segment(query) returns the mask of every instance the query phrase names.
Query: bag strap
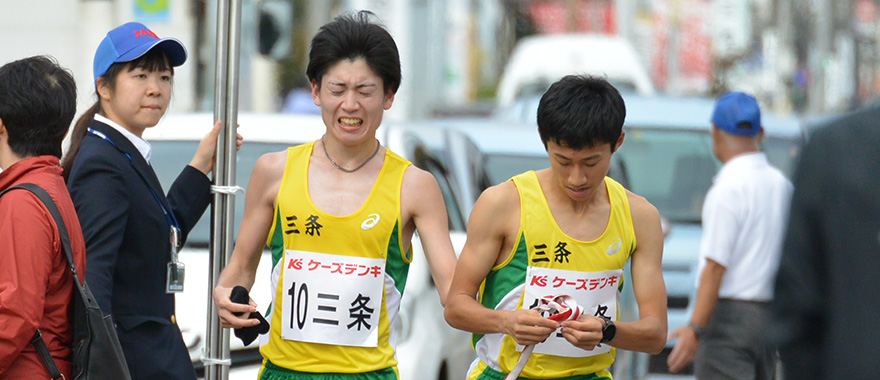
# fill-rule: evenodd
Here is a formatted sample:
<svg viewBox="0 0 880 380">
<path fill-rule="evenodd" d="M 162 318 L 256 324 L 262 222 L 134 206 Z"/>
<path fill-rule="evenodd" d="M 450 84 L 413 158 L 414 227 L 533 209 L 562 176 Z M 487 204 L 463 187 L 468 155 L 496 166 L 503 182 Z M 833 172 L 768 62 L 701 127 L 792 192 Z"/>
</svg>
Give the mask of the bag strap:
<svg viewBox="0 0 880 380">
<path fill-rule="evenodd" d="M 37 329 L 30 342 L 33 344 L 38 354 L 47 368 L 52 380 L 63 379 L 65 378 L 60 372 L 45 343 L 42 338 L 41 330 Z"/>
<path fill-rule="evenodd" d="M 70 243 L 69 235 L 62 217 L 54 201 L 51 197 L 44 189 L 37 185 L 32 183 L 23 183 L 12 187 L 3 191 L 0 196 L 10 190 L 17 188 L 27 190 L 36 195 L 45 206 L 53 218 L 59 231 L 62 248 L 68 262 L 68 266 L 73 273 L 74 281 L 81 287 L 82 283 L 77 275 L 77 271 L 75 266 Z"/>
<path fill-rule="evenodd" d="M 72 272 L 74 281 L 78 286 L 82 286 L 76 272 L 71 249 L 68 232 L 56 204 L 45 190 L 36 184 L 28 183 L 23 183 L 9 188 L 0 192 L 0 196 L 11 190 L 18 188 L 30 191 L 40 199 L 54 219 L 59 232 L 60 237 L 63 250 L 67 259 L 68 265 Z M 42 337 L 41 331 L 37 329 L 31 341 L 48 370 L 52 379 L 55 380 L 64 378 L 53 359 Z"/>
</svg>

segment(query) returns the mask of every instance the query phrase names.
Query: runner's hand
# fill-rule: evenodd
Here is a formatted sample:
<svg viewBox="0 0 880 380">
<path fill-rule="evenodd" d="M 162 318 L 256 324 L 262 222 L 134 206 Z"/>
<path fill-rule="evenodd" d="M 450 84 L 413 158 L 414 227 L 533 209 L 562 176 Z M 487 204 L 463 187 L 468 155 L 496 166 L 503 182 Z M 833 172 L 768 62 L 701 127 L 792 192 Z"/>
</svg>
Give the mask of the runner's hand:
<svg viewBox="0 0 880 380">
<path fill-rule="evenodd" d="M 250 312 L 256 312 L 256 303 L 251 297 L 248 304 L 240 304 L 232 302 L 230 299 L 232 287 L 217 286 L 213 292 L 213 297 L 218 310 L 219 319 L 222 327 L 229 328 L 238 328 L 256 326 L 261 322 L 257 319 L 249 319 Z M 242 313 L 239 317 L 233 313 Z"/>
<path fill-rule="evenodd" d="M 600 342 L 603 336 L 602 331 L 605 322 L 601 318 L 594 316 L 585 314 L 580 316 L 577 320 L 569 321 L 565 321 L 561 323 L 562 327 L 561 331 L 564 338 L 573 345 L 584 350 L 593 350 Z"/>
<path fill-rule="evenodd" d="M 504 316 L 503 327 L 504 333 L 511 336 L 518 344 L 525 345 L 530 345 L 540 343 L 550 336 L 559 326 L 557 322 L 544 318 L 536 310 L 528 310 L 518 309 L 509 312 Z"/>
</svg>

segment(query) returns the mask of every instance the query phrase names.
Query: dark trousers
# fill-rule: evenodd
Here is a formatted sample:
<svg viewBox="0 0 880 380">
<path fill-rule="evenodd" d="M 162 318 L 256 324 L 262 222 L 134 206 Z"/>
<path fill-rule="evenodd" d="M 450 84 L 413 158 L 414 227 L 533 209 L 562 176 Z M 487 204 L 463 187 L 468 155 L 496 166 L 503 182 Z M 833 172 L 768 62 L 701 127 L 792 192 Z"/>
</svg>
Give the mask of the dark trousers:
<svg viewBox="0 0 880 380">
<path fill-rule="evenodd" d="M 178 326 L 168 321 L 148 321 L 138 324 L 131 329 L 117 328 L 119 337 L 133 380 L 196 380 L 196 374 Z"/>
<path fill-rule="evenodd" d="M 768 302 L 756 302 L 727 299 L 719 299 L 700 340 L 694 363 L 695 375 L 698 380 L 774 380 L 776 364 L 776 349 L 770 346 L 765 337 L 770 305 Z"/>
</svg>

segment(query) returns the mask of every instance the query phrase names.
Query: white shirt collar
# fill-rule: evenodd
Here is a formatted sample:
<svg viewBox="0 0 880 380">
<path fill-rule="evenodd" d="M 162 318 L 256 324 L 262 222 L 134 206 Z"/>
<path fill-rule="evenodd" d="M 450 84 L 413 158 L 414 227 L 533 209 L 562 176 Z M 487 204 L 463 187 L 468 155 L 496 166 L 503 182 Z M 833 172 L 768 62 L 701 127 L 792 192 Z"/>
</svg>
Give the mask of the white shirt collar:
<svg viewBox="0 0 880 380">
<path fill-rule="evenodd" d="M 145 140 L 132 133 L 120 125 L 105 117 L 99 114 L 95 114 L 95 120 L 103 123 L 113 128 L 120 133 L 130 141 L 149 164 L 150 161 L 152 148 L 150 144 Z"/>
</svg>

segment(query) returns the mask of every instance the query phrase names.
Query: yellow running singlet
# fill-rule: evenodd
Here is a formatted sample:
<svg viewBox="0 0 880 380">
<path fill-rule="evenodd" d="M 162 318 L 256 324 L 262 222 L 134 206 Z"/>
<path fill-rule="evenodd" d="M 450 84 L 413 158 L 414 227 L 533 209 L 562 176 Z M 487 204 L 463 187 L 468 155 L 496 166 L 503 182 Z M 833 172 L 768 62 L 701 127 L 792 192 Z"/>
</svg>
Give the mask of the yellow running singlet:
<svg viewBox="0 0 880 380">
<path fill-rule="evenodd" d="M 387 149 L 381 171 L 366 202 L 351 215 L 339 216 L 324 213 L 314 205 L 309 194 L 307 182 L 309 161 L 315 142 L 288 148 L 287 162 L 277 198 L 275 216 L 267 242 L 273 254 L 273 286 L 275 290 L 270 317 L 271 329 L 260 350 L 263 357 L 276 366 L 301 372 L 324 373 L 361 373 L 396 367 L 392 334 L 411 259 L 411 251 L 404 252 L 400 236 L 402 230 L 400 196 L 404 172 L 411 163 Z"/>
<path fill-rule="evenodd" d="M 518 240 L 507 260 L 491 270 L 481 287 L 478 301 L 490 309 L 505 310 L 531 308 L 538 298 L 547 295 L 567 294 L 575 298 L 585 312 L 618 320 L 617 301 L 622 285 L 623 268 L 636 246 L 635 238 L 626 190 L 609 176 L 605 178 L 611 209 L 608 225 L 600 237 L 592 241 L 580 241 L 569 236 L 562 231 L 554 219 L 535 172 L 530 171 L 511 178 L 520 196 L 521 217 Z M 526 378 L 539 379 L 552 379 L 591 374 L 610 377 L 607 371 L 614 359 L 615 349 L 606 344 L 589 352 L 573 346 L 558 333 L 554 333 L 544 342 L 537 345 L 521 375 Z M 515 366 L 521 351 L 513 338 L 504 333 L 473 335 L 473 344 L 480 362 L 471 371 L 468 379 L 476 379 L 488 367 L 495 371 L 507 373 Z"/>
</svg>

